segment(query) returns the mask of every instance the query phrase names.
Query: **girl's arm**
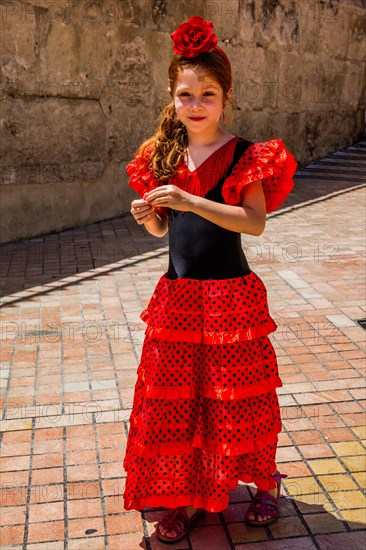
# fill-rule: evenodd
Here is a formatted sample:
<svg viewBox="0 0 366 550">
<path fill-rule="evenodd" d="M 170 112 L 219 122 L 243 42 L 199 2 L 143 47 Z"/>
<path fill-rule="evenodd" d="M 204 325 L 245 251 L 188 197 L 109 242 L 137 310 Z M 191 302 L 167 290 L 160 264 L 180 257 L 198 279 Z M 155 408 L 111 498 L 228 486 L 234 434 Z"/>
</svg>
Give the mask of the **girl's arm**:
<svg viewBox="0 0 366 550">
<path fill-rule="evenodd" d="M 259 236 L 263 233 L 266 222 L 266 212 L 265 199 L 261 181 L 259 180 L 246 185 L 242 191 L 242 202 L 240 206 L 234 206 L 220 203 L 207 199 L 198 196 L 192 195 L 190 211 L 222 227 L 231 231 Z"/>
<path fill-rule="evenodd" d="M 158 237 L 162 238 L 161 237 L 165 236 L 168 231 L 168 220 L 160 218 L 159 214 L 156 213 L 158 212 L 154 212 L 154 214 L 151 219 L 144 223 L 144 225 L 148 232 L 154 236 Z"/>
<path fill-rule="evenodd" d="M 168 229 L 168 219 L 163 219 L 158 213 L 155 208 L 144 199 L 136 199 L 131 202 L 131 209 L 130 211 L 133 216 L 135 220 L 139 225 L 144 224 L 144 225 L 149 233 L 157 237 L 163 237 L 167 233 Z"/>
</svg>

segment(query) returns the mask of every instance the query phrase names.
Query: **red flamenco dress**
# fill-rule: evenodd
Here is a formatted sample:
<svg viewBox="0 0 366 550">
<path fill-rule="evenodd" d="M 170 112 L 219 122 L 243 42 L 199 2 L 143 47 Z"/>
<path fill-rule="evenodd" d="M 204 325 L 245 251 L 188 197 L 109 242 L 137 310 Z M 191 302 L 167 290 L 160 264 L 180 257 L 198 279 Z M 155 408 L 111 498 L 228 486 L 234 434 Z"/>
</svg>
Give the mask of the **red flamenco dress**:
<svg viewBox="0 0 366 550">
<path fill-rule="evenodd" d="M 266 490 L 276 487 L 270 474 L 274 472 L 278 435 L 282 427 L 276 387 L 282 387 L 274 349 L 268 336 L 278 328 L 269 313 L 266 287 L 258 275 L 250 269 L 242 248 L 240 233 L 229 231 L 191 212 L 183 212 L 165 207 L 156 207 L 158 213 L 169 220 L 169 267 L 159 279 L 149 303 L 139 316 L 147 325 L 138 370 L 125 457 L 123 464 L 127 473 L 124 500 L 124 508 L 140 510 L 147 506 L 173 508 L 190 505 L 212 512 L 224 511 L 229 502 L 228 492 L 237 487 L 239 480 Z M 169 181 L 190 193 L 221 203 L 240 206 L 242 189 L 251 182 L 261 179 L 265 196 L 267 213 L 276 209 L 291 191 L 297 163 L 280 139 L 257 143 L 235 136 L 216 151 L 192 173 L 182 159 L 178 168 L 180 173 Z M 144 156 L 138 154 L 125 168 L 130 177 L 129 184 L 140 196 L 159 185 L 147 168 L 148 150 Z"/>
</svg>

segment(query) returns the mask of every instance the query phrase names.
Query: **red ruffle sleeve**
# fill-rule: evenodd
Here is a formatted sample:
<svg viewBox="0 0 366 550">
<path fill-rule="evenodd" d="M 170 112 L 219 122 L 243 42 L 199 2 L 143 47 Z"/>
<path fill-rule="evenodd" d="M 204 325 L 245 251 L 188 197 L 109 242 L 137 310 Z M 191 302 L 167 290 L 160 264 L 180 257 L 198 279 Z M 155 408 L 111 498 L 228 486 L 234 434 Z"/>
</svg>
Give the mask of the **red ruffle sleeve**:
<svg viewBox="0 0 366 550">
<path fill-rule="evenodd" d="M 160 185 L 160 181 L 156 179 L 152 171 L 148 167 L 149 156 L 151 153 L 151 145 L 145 150 L 144 154 L 138 154 L 126 165 L 126 171 L 130 177 L 128 183 L 129 186 L 133 189 L 143 198 L 144 194 L 154 189 Z M 169 215 L 169 207 L 154 206 L 154 208 L 161 217 L 167 219 Z"/>
<path fill-rule="evenodd" d="M 261 180 L 265 197 L 267 213 L 276 209 L 286 198 L 293 188 L 294 182 L 292 178 L 297 168 L 297 163 L 291 153 L 287 151 L 283 142 L 279 139 L 273 139 L 269 141 L 254 143 L 245 151 L 234 168 L 231 174 L 225 181 L 221 192 L 226 203 L 232 205 L 239 205 L 241 202 L 241 192 L 244 186 L 254 181 Z"/>
</svg>

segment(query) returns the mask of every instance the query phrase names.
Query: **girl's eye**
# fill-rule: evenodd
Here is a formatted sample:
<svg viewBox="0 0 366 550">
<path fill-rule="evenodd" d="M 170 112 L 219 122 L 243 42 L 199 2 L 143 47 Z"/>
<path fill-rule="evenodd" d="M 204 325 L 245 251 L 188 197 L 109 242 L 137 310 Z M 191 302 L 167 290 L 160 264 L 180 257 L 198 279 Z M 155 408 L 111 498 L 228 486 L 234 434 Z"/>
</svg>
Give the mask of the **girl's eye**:
<svg viewBox="0 0 366 550">
<path fill-rule="evenodd" d="M 186 92 L 183 92 L 179 94 L 179 98 L 181 96 L 191 95 Z M 214 95 L 214 93 L 212 92 L 204 92 L 203 96 L 204 95 Z"/>
</svg>

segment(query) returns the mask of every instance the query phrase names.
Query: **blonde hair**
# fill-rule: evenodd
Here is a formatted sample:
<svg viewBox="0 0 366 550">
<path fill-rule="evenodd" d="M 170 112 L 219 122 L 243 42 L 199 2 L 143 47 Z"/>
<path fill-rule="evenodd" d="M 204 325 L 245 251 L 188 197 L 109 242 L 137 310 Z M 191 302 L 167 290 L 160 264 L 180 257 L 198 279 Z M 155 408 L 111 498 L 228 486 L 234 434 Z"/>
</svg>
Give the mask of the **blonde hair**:
<svg viewBox="0 0 366 550">
<path fill-rule="evenodd" d="M 148 164 L 149 169 L 153 171 L 156 178 L 164 183 L 171 177 L 177 174 L 177 167 L 186 152 L 188 141 L 187 131 L 184 125 L 177 119 L 175 110 L 174 99 L 162 110 L 157 122 L 158 129 L 155 135 L 143 142 L 136 153 L 143 155 L 149 147 L 150 154 Z M 230 129 L 236 110 L 236 104 L 234 99 L 229 96 L 229 91 L 232 85 L 232 74 L 223 56 L 215 50 L 210 50 L 192 58 L 185 58 L 174 54 L 169 67 L 169 92 L 173 99 L 177 81 L 184 69 L 202 69 L 221 86 L 223 93 L 223 103 L 230 102 L 232 108 L 228 122 L 228 126 Z"/>
</svg>

